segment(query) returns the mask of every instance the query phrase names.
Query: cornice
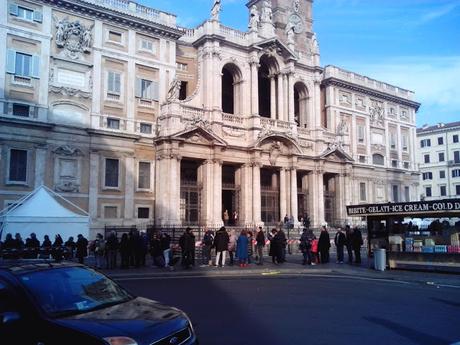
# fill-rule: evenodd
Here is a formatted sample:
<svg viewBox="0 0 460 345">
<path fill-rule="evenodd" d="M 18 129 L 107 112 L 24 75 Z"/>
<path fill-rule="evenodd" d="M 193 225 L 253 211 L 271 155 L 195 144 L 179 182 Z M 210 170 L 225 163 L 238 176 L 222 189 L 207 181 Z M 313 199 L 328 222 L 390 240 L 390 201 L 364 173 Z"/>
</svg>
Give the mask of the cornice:
<svg viewBox="0 0 460 345">
<path fill-rule="evenodd" d="M 79 14 L 102 20 L 106 19 L 117 24 L 130 27 L 137 31 L 141 31 L 147 33 L 155 35 L 167 37 L 171 39 L 178 40 L 184 33 L 182 30 L 142 18 L 126 13 L 120 12 L 115 9 L 105 7 L 101 5 L 67 0 L 37 0 L 40 2 L 65 11 Z"/>
<path fill-rule="evenodd" d="M 322 80 L 322 86 L 326 87 L 330 85 L 336 86 L 357 92 L 363 93 L 367 95 L 384 99 L 388 101 L 394 102 L 413 108 L 414 107 L 417 112 L 421 104 L 417 102 L 395 96 L 366 87 L 360 85 L 354 84 L 332 77 Z"/>
</svg>

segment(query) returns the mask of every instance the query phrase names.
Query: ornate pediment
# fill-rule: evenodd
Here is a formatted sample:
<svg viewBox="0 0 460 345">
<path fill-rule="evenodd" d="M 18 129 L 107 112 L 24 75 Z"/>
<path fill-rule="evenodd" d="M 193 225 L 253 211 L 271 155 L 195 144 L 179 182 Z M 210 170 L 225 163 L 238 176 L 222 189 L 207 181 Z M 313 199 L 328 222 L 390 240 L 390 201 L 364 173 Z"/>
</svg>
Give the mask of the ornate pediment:
<svg viewBox="0 0 460 345">
<path fill-rule="evenodd" d="M 198 126 L 192 128 L 188 128 L 172 136 L 175 139 L 180 139 L 186 142 L 195 144 L 212 145 L 223 146 L 227 146 L 227 143 L 221 138 L 217 135 L 209 128 Z"/>
<path fill-rule="evenodd" d="M 354 161 L 352 157 L 346 152 L 344 150 L 341 144 L 342 143 L 330 143 L 329 145 L 328 143 L 328 147 L 320 156 L 320 158 L 323 158 L 329 160 L 341 162 L 350 162 Z"/>
<path fill-rule="evenodd" d="M 282 42 L 275 38 L 272 38 L 265 40 L 258 43 L 254 46 L 262 50 L 262 52 L 269 56 L 273 56 L 277 55 L 281 56 L 286 59 L 293 59 L 297 61 L 298 57 L 295 52 Z"/>
</svg>

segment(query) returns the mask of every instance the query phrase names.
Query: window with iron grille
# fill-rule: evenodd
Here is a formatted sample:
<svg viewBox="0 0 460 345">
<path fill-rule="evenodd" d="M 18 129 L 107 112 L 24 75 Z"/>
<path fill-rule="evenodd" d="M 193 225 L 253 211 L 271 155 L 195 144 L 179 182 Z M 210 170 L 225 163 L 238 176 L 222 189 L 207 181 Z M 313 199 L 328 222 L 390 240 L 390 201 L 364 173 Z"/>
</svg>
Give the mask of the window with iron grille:
<svg viewBox="0 0 460 345">
<path fill-rule="evenodd" d="M 11 149 L 10 151 L 9 172 L 9 176 L 8 180 L 12 182 L 27 182 L 27 158 L 28 154 L 27 150 Z"/>
<path fill-rule="evenodd" d="M 139 162 L 138 181 L 138 188 L 141 189 L 150 189 L 150 183 L 151 163 L 149 162 Z"/>
<path fill-rule="evenodd" d="M 105 187 L 115 187 L 115 188 L 119 187 L 119 161 L 118 159 L 114 159 L 106 158 L 105 163 Z"/>
</svg>

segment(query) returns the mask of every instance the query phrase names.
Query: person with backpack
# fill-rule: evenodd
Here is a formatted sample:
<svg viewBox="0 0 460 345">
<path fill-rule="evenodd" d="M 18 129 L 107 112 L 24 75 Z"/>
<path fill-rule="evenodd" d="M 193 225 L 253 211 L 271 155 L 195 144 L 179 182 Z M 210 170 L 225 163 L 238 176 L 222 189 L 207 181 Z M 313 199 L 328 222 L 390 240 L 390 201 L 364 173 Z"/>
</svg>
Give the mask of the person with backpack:
<svg viewBox="0 0 460 345">
<path fill-rule="evenodd" d="M 213 233 L 211 230 L 207 230 L 204 235 L 202 241 L 202 264 L 212 266 L 211 251 L 213 245 L 214 239 Z"/>
<path fill-rule="evenodd" d="M 265 236 L 262 227 L 259 227 L 257 232 L 256 239 L 256 264 L 259 265 L 263 265 L 263 251 L 265 244 Z"/>
<path fill-rule="evenodd" d="M 226 256 L 227 250 L 228 252 L 229 237 L 225 227 L 221 227 L 216 233 L 213 246 L 215 247 L 216 251 L 215 267 L 219 267 L 219 266 L 223 267 L 225 266 Z M 221 265 L 219 261 L 221 257 L 222 255 L 222 260 Z"/>
<path fill-rule="evenodd" d="M 335 236 L 334 241 L 335 244 L 337 249 L 337 263 L 342 264 L 343 264 L 344 258 L 344 247 L 346 243 L 346 237 L 341 228 L 338 228 L 338 230 Z"/>
<path fill-rule="evenodd" d="M 312 256 L 311 249 L 312 245 L 311 242 L 310 237 L 308 234 L 307 228 L 304 228 L 303 232 L 301 236 L 300 241 L 299 248 L 303 255 L 303 260 L 302 265 L 311 265 L 312 263 Z"/>
</svg>

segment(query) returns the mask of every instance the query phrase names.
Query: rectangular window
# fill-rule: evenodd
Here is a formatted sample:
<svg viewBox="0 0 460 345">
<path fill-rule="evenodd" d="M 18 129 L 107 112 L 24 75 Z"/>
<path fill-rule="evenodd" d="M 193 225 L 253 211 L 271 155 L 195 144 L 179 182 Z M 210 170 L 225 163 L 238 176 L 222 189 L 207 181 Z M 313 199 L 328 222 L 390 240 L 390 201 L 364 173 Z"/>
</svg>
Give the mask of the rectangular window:
<svg viewBox="0 0 460 345">
<path fill-rule="evenodd" d="M 12 114 L 16 116 L 29 117 L 30 106 L 26 105 L 18 104 L 13 104 L 13 110 Z"/>
<path fill-rule="evenodd" d="M 18 17 L 28 20 L 33 21 L 34 17 L 34 11 L 20 6 L 18 6 Z"/>
<path fill-rule="evenodd" d="M 424 172 L 422 175 L 423 180 L 432 180 L 432 172 Z"/>
<path fill-rule="evenodd" d="M 187 71 L 188 69 L 188 65 L 183 63 L 178 63 L 180 62 L 176 63 L 176 66 L 179 71 Z"/>
<path fill-rule="evenodd" d="M 141 98 L 146 99 L 151 99 L 151 87 L 152 83 L 151 81 L 142 79 L 141 86 Z"/>
<path fill-rule="evenodd" d="M 405 200 L 406 202 L 410 202 L 410 187 L 406 186 L 405 185 L 404 190 Z"/>
<path fill-rule="evenodd" d="M 420 145 L 422 148 L 425 147 L 430 147 L 431 145 L 431 140 L 429 139 L 424 139 L 420 141 Z"/>
<path fill-rule="evenodd" d="M 392 132 L 390 134 L 390 148 L 393 150 L 397 149 L 396 148 L 396 134 Z"/>
<path fill-rule="evenodd" d="M 119 218 L 118 217 L 118 207 L 116 206 L 104 206 L 104 218 L 109 219 Z"/>
<path fill-rule="evenodd" d="M 399 189 L 398 185 L 394 185 L 392 186 L 393 202 L 399 202 Z"/>
<path fill-rule="evenodd" d="M 408 163 L 407 161 L 403 163 L 404 169 L 409 169 L 410 163 L 409 165 L 409 161 Z"/>
<path fill-rule="evenodd" d="M 105 161 L 105 187 L 113 187 L 118 188 L 119 186 L 119 160 L 117 159 L 111 159 L 107 158 Z"/>
<path fill-rule="evenodd" d="M 460 151 L 454 151 L 454 163 L 460 163 Z"/>
<path fill-rule="evenodd" d="M 427 155 L 424 155 L 424 163 L 430 163 L 430 158 L 429 154 L 425 154 Z"/>
<path fill-rule="evenodd" d="M 397 168 L 398 167 L 398 163 L 397 160 L 392 160 L 391 163 L 393 168 Z"/>
<path fill-rule="evenodd" d="M 364 127 L 365 126 L 359 125 L 357 126 L 358 134 L 358 142 L 360 143 L 364 143 L 365 132 Z"/>
<path fill-rule="evenodd" d="M 27 182 L 27 158 L 28 154 L 27 150 L 10 149 L 9 172 L 9 176 L 8 180 L 12 182 Z"/>
<path fill-rule="evenodd" d="M 147 207 L 138 207 L 137 213 L 138 217 L 139 218 L 144 219 L 148 219 L 150 216 L 150 209 Z"/>
<path fill-rule="evenodd" d="M 458 143 L 459 141 L 459 136 L 457 135 L 453 135 L 453 143 Z"/>
<path fill-rule="evenodd" d="M 446 190 L 446 186 L 440 186 L 440 196 L 446 196 L 447 194 Z"/>
<path fill-rule="evenodd" d="M 114 129 L 120 129 L 120 121 L 119 119 L 111 118 L 107 118 L 107 128 Z"/>
<path fill-rule="evenodd" d="M 109 31 L 108 38 L 109 41 L 120 43 L 122 42 L 122 33 L 117 32 L 113 31 Z"/>
<path fill-rule="evenodd" d="M 446 176 L 445 172 L 446 171 L 443 170 L 439 171 L 439 177 L 440 179 L 444 179 Z"/>
<path fill-rule="evenodd" d="M 445 157 L 443 152 L 439 153 L 438 154 L 439 158 L 439 162 L 443 162 L 445 161 Z"/>
<path fill-rule="evenodd" d="M 107 75 L 108 80 L 107 81 L 107 92 L 110 94 L 114 94 L 118 95 L 120 94 L 121 84 L 121 74 L 116 72 L 110 71 L 109 71 Z"/>
<path fill-rule="evenodd" d="M 453 178 L 458 177 L 460 177 L 460 169 L 453 169 L 452 172 L 452 176 Z"/>
<path fill-rule="evenodd" d="M 150 189 L 150 183 L 151 163 L 149 162 L 139 162 L 138 181 L 138 188 L 141 189 Z"/>
<path fill-rule="evenodd" d="M 360 155 L 358 157 L 360 163 L 366 163 L 366 156 Z"/>
<path fill-rule="evenodd" d="M 425 189 L 425 193 L 426 197 L 431 197 L 432 195 L 432 188 L 430 187 L 426 187 Z"/>
<path fill-rule="evenodd" d="M 152 125 L 147 123 L 141 123 L 140 126 L 140 132 L 144 134 L 152 134 Z"/>
<path fill-rule="evenodd" d="M 151 51 L 149 52 L 153 51 L 153 42 L 148 40 L 141 40 L 141 49 L 144 50 Z"/>
<path fill-rule="evenodd" d="M 15 68 L 15 75 L 23 76 L 26 77 L 30 77 L 31 75 L 31 71 L 32 55 L 25 54 L 21 53 L 16 53 Z"/>
<path fill-rule="evenodd" d="M 360 201 L 366 201 L 367 199 L 366 187 L 366 183 L 361 182 L 360 185 Z"/>
<path fill-rule="evenodd" d="M 443 137 L 439 137 L 437 138 L 438 142 L 438 145 L 443 145 Z"/>
<path fill-rule="evenodd" d="M 460 195 L 460 185 L 456 185 L 456 195 Z"/>
<path fill-rule="evenodd" d="M 408 151 L 408 136 L 406 134 L 402 134 L 402 147 L 403 151 Z"/>
</svg>

